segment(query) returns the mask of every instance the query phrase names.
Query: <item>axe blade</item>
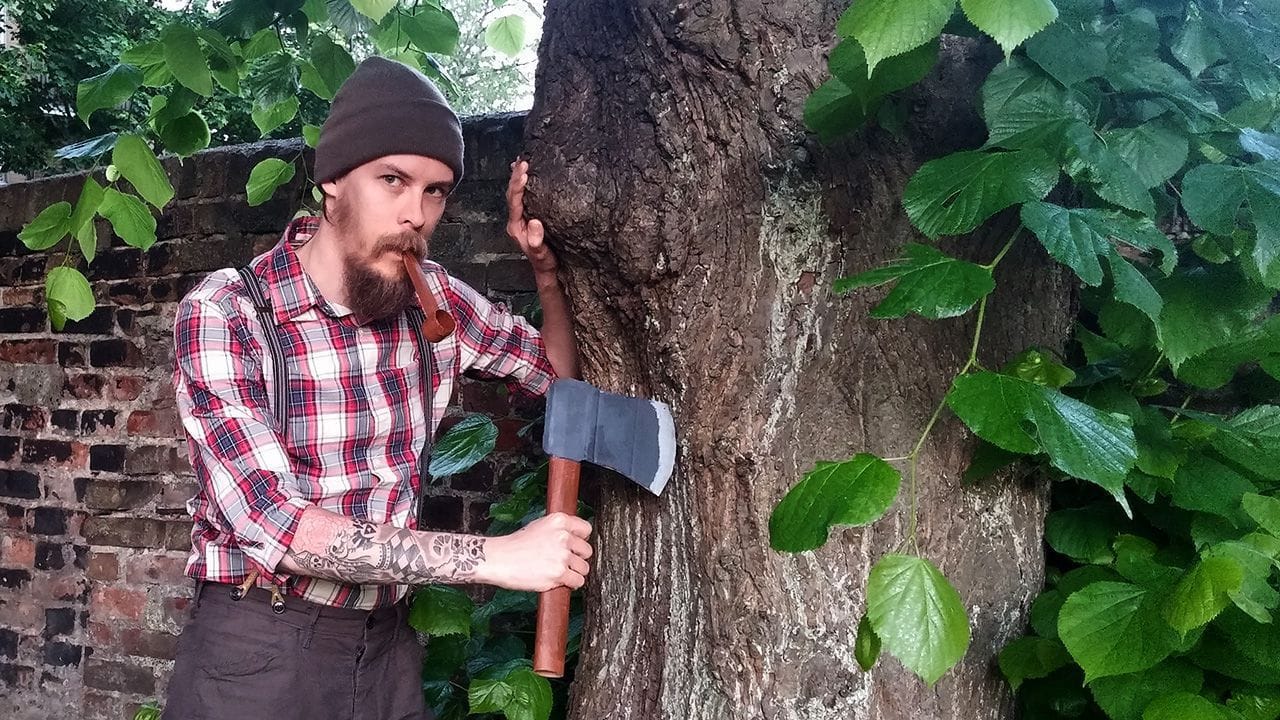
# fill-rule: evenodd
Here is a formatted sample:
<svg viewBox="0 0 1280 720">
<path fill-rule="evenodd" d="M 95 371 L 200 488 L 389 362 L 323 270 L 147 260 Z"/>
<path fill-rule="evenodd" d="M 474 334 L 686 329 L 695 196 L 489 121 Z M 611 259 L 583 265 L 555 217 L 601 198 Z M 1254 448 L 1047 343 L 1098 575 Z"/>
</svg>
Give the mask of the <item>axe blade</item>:
<svg viewBox="0 0 1280 720">
<path fill-rule="evenodd" d="M 674 469 L 675 443 L 674 424 L 669 407 L 663 403 L 642 398 L 633 398 L 605 392 L 585 382 L 571 379 L 559 379 L 553 383 L 548 396 L 543 443 L 544 451 L 549 455 L 603 466 L 618 472 L 656 495 L 661 495 Z"/>
</svg>

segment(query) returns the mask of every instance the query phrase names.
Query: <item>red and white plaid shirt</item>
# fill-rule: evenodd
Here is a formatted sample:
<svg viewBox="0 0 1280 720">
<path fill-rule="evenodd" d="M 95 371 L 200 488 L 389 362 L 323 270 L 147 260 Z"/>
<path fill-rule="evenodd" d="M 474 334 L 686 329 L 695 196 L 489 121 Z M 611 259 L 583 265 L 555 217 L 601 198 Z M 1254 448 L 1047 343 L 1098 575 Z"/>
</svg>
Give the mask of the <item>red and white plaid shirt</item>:
<svg viewBox="0 0 1280 720">
<path fill-rule="evenodd" d="M 200 490 L 186 505 L 194 521 L 188 576 L 224 583 L 239 583 L 255 568 L 263 572 L 259 584 L 285 583 L 286 594 L 333 606 L 368 609 L 392 604 L 408 592 L 408 585 L 356 585 L 274 573 L 295 534 L 304 508 L 311 504 L 353 518 L 415 529 L 414 502 L 420 483 L 417 462 L 427 437 L 440 423 L 459 375 L 507 380 L 512 389 L 538 397 L 546 392 L 555 376 L 538 331 L 428 260 L 423 266 L 438 303 L 453 314 L 458 328 L 449 338 L 433 345 L 430 412 L 426 409 L 418 347 L 405 314 L 361 325 L 319 293 L 294 252 L 318 229 L 318 218 L 302 217 L 290 223 L 278 245 L 250 262 L 272 307 L 287 362 L 289 400 L 287 428 L 278 427 L 268 401 L 274 371 L 259 318 L 241 278 L 232 267 L 211 273 L 180 302 L 174 327 L 176 398 Z"/>
</svg>

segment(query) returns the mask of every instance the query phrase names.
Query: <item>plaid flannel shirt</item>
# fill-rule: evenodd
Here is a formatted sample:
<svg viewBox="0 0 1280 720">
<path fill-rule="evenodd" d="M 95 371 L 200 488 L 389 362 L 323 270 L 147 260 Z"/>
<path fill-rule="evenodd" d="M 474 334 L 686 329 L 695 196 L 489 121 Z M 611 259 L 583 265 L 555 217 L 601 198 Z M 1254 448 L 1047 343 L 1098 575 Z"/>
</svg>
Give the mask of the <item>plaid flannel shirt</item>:
<svg viewBox="0 0 1280 720">
<path fill-rule="evenodd" d="M 354 518 L 415 529 L 414 505 L 421 481 L 416 463 L 425 442 L 441 421 L 459 375 L 507 381 L 512 390 L 538 397 L 546 392 L 555 376 L 538 332 L 500 303 L 494 303 L 432 262 L 424 260 L 424 270 L 438 303 L 455 315 L 457 331 L 432 347 L 429 405 L 423 388 L 424 366 L 405 314 L 361 325 L 324 299 L 294 253 L 318 229 L 318 218 L 302 217 L 290 223 L 278 245 L 250 262 L 270 302 L 287 360 L 288 428 L 278 427 L 268 402 L 274 376 L 261 322 L 240 276 L 231 267 L 211 273 L 181 300 L 174 325 L 176 398 L 200 490 L 186 505 L 194 521 L 187 575 L 215 582 L 240 583 L 253 568 L 263 573 L 259 583 L 283 583 L 287 595 L 338 607 L 371 608 L 392 604 L 408 592 L 408 585 L 357 585 L 276 573 L 308 504 Z"/>
</svg>

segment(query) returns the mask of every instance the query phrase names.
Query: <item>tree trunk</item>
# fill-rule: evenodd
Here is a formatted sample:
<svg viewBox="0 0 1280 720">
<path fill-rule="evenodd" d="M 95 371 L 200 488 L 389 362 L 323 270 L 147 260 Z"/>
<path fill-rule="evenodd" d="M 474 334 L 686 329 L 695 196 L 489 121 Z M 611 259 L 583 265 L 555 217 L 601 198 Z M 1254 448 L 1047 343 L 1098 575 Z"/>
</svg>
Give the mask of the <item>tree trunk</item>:
<svg viewBox="0 0 1280 720">
<path fill-rule="evenodd" d="M 1012 716 L 1010 696 L 995 668 L 995 653 L 1024 628 L 1028 607 L 1044 579 L 1041 537 L 1046 487 L 1002 477 L 973 488 L 959 487 L 971 444 L 959 421 L 945 413 L 921 456 L 919 547 L 958 587 L 971 617 L 973 640 L 966 659 L 930 689 L 886 655 L 869 675 L 858 670 L 852 652 L 869 567 L 903 538 L 907 521 L 907 483 L 893 511 L 869 529 L 838 529 L 818 551 L 789 556 L 769 548 L 768 518 L 777 501 L 819 460 L 839 460 L 865 450 L 886 457 L 906 455 L 968 354 L 975 319 L 876 321 L 867 314 L 882 293 L 864 290 L 843 298 L 830 291 L 834 279 L 884 263 L 917 237 L 900 207 L 901 190 L 915 168 L 930 157 L 981 144 L 983 128 L 974 108 L 976 88 L 999 55 L 973 40 L 946 37 L 939 65 L 914 95 L 906 141 L 874 128 L 829 148 L 812 141 L 801 120 L 804 99 L 826 76 L 825 58 L 842 5 L 811 0 L 672 2 L 653 0 L 548 0 L 534 105 L 525 125 L 532 214 L 543 218 L 561 258 L 573 305 L 586 379 L 608 390 L 659 397 L 674 407 L 679 441 L 677 473 L 660 500 L 613 481 L 594 487 L 596 546 L 582 656 L 570 702 L 572 718 L 620 720 L 762 718 L 991 718 Z M 1025 240 L 1000 265 L 979 356 L 991 367 L 1028 345 L 1060 346 L 1073 317 L 1071 283 Z M 948 252 L 987 263 L 1007 237 L 1007 230 L 943 243 Z"/>
</svg>

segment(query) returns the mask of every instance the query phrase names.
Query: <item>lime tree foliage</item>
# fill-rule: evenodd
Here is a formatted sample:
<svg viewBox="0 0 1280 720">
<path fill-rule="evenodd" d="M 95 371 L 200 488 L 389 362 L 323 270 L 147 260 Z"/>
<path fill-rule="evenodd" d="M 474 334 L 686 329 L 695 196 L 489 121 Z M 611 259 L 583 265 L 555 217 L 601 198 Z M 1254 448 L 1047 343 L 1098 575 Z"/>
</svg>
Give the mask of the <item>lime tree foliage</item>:
<svg viewBox="0 0 1280 720">
<path fill-rule="evenodd" d="M 1047 586 L 1031 610 L 1031 634 L 1007 645 L 999 663 L 1029 717 L 1276 719 L 1280 714 L 1280 600 L 1275 574 L 1280 559 L 1280 319 L 1275 315 L 1280 272 L 1280 5 L 1276 0 L 964 0 L 857 0 L 838 22 L 839 42 L 828 57 L 831 77 L 808 98 L 804 117 L 818 135 L 834 139 L 871 123 L 901 131 L 900 91 L 919 81 L 935 63 L 940 32 L 988 36 L 1005 55 L 981 85 L 979 104 L 989 134 L 984 146 L 927 161 L 907 183 L 901 202 L 923 241 L 905 245 L 898 260 L 837 281 L 837 292 L 879 293 L 876 318 L 977 316 L 971 353 L 908 457 L 885 459 L 866 451 L 844 461 L 820 462 L 777 504 L 770 534 L 774 548 L 794 553 L 822 546 L 832 525 L 866 525 L 885 514 L 905 483 L 910 520 L 904 544 L 872 567 L 853 654 L 863 668 L 871 668 L 882 649 L 932 684 L 964 655 L 970 635 L 962 597 L 916 546 L 916 460 L 940 415 L 954 413 L 981 441 L 965 478 L 975 480 L 1015 461 L 1032 462 L 1057 480 L 1046 532 L 1050 563 Z M 1035 347 L 990 368 L 977 360 L 985 317 L 1005 310 L 989 302 L 1004 255 L 1015 243 L 1037 243 L 1079 279 L 1082 310 L 1066 357 Z M 968 262 L 947 253 L 1002 211 L 1022 221 L 989 262 Z"/>
<path fill-rule="evenodd" d="M 436 0 L 230 0 L 212 14 L 171 16 L 144 41 L 124 46 L 118 42 L 95 73 L 74 83 L 73 121 L 101 132 L 56 150 L 56 157 L 92 170 L 75 201 L 55 203 L 41 210 L 22 230 L 19 236 L 31 250 L 62 250 L 63 263 L 47 275 L 46 302 L 53 327 L 60 330 L 67 320 L 83 320 L 97 303 L 79 263 L 92 264 L 97 244 L 95 217 L 104 219 L 125 243 L 146 250 L 156 241 L 156 211 L 162 211 L 174 196 L 173 186 L 157 155 L 166 152 L 183 159 L 212 145 L 245 137 L 300 137 L 313 148 L 334 94 L 362 58 L 374 53 L 410 64 L 436 80 L 447 93 L 456 95 L 459 86 L 441 69 L 441 59 L 456 52 L 461 32 L 452 11 Z M 245 180 L 246 201 L 253 206 L 264 202 L 296 176 L 302 152 L 290 159 L 263 159 Z M 524 22 L 508 12 L 485 17 L 493 31 L 484 34 L 498 52 L 516 55 L 525 41 Z"/>
</svg>

